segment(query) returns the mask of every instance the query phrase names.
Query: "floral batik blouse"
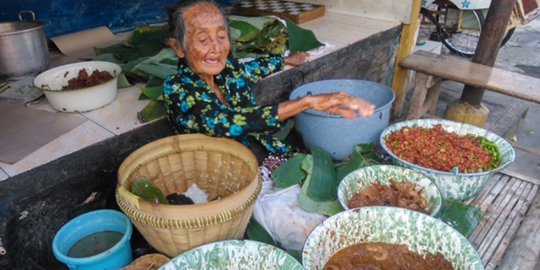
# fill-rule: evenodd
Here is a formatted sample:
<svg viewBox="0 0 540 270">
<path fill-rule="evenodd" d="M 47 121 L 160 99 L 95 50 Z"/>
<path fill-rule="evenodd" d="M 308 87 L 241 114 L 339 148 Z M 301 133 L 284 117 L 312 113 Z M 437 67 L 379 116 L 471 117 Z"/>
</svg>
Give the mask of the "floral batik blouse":
<svg viewBox="0 0 540 270">
<path fill-rule="evenodd" d="M 273 153 L 287 153 L 291 148 L 270 135 L 281 129 L 281 124 L 278 120 L 278 105 L 257 106 L 253 89 L 255 84 L 265 77 L 283 68 L 283 58 L 279 56 L 264 57 L 248 62 L 242 63 L 228 58 L 225 69 L 221 73 L 214 76 L 215 81 L 229 105 L 222 104 L 212 89 L 196 74 L 187 66 L 183 60 L 179 60 L 178 74 L 166 77 L 163 92 L 164 99 L 167 105 L 167 113 L 168 119 L 177 133 L 203 133 L 211 136 L 222 137 L 229 137 L 237 140 L 248 146 L 254 140 L 259 142 L 269 151 Z"/>
</svg>

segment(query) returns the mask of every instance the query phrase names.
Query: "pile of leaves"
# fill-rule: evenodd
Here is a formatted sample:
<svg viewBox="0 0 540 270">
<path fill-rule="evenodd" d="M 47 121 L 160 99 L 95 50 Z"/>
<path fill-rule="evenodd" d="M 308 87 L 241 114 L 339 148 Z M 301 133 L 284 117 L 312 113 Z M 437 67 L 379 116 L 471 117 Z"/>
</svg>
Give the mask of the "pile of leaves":
<svg viewBox="0 0 540 270">
<path fill-rule="evenodd" d="M 302 187 L 298 200 L 299 206 L 308 212 L 315 213 L 319 213 L 328 216 L 335 214 L 343 210 L 340 205 L 337 199 L 337 188 L 342 179 L 351 172 L 359 168 L 372 165 L 379 164 L 381 161 L 375 153 L 372 144 L 361 144 L 356 147 L 354 152 L 346 162 L 335 164 L 329 154 L 320 148 L 315 147 L 311 149 L 311 154 L 297 154 L 271 173 L 274 181 L 274 187 L 281 188 L 285 188 L 299 183 Z"/>
</svg>

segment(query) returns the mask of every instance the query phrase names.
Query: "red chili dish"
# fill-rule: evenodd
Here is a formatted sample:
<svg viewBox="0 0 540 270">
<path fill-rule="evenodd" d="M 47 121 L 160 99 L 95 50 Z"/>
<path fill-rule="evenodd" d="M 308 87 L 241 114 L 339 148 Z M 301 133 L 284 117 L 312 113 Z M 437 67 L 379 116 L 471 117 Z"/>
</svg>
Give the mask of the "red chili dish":
<svg viewBox="0 0 540 270">
<path fill-rule="evenodd" d="M 481 143 L 477 136 L 465 135 L 465 136 L 445 131 L 439 123 L 431 128 L 419 127 L 410 127 L 395 131 L 388 135 L 385 141 L 386 146 L 393 154 L 406 161 L 426 168 L 448 172 L 457 166 L 460 173 L 476 173 L 493 169 L 494 161 L 498 161 L 498 157 L 494 157 L 492 153 L 483 148 Z"/>
</svg>

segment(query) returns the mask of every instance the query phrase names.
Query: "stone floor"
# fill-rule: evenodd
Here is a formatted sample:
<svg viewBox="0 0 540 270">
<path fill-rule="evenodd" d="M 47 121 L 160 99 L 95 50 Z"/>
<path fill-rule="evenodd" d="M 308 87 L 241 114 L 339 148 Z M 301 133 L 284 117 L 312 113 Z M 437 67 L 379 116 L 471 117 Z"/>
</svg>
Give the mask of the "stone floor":
<svg viewBox="0 0 540 270">
<path fill-rule="evenodd" d="M 484 210 L 484 217 L 479 226 L 469 239 L 477 249 L 482 258 L 487 269 L 501 269 L 540 270 L 540 232 L 537 225 L 540 220 L 540 196 L 537 191 L 540 183 L 540 121 L 537 120 L 540 113 L 540 104 L 528 102 L 499 94 L 486 91 L 483 98 L 483 103 L 491 110 L 485 128 L 506 138 L 513 146 L 516 151 L 516 160 L 501 172 L 495 175 L 490 184 L 476 197 L 469 202 Z M 537 19 L 524 26 L 519 26 L 512 37 L 506 45 L 500 49 L 495 66 L 504 69 L 540 78 L 540 19 Z M 450 81 L 445 81 L 442 85 L 442 89 L 437 111 L 437 116 L 442 116 L 448 102 L 459 98 L 464 85 Z"/>
</svg>

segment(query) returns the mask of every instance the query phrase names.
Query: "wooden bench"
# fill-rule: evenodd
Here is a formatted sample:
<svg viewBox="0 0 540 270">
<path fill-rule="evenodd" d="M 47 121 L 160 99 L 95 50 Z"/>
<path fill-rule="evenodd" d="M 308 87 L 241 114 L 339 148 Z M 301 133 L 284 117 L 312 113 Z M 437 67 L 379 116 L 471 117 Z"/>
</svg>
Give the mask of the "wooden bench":
<svg viewBox="0 0 540 270">
<path fill-rule="evenodd" d="M 403 59 L 399 64 L 403 68 L 416 71 L 415 84 L 415 88 L 410 102 L 409 111 L 407 115 L 407 119 L 416 119 L 426 115 L 435 115 L 438 100 L 440 91 L 440 86 L 442 79 L 448 79 L 495 92 L 540 104 L 540 79 L 521 74 L 479 64 L 470 62 L 459 57 L 435 54 L 424 51 L 417 51 Z"/>
</svg>

